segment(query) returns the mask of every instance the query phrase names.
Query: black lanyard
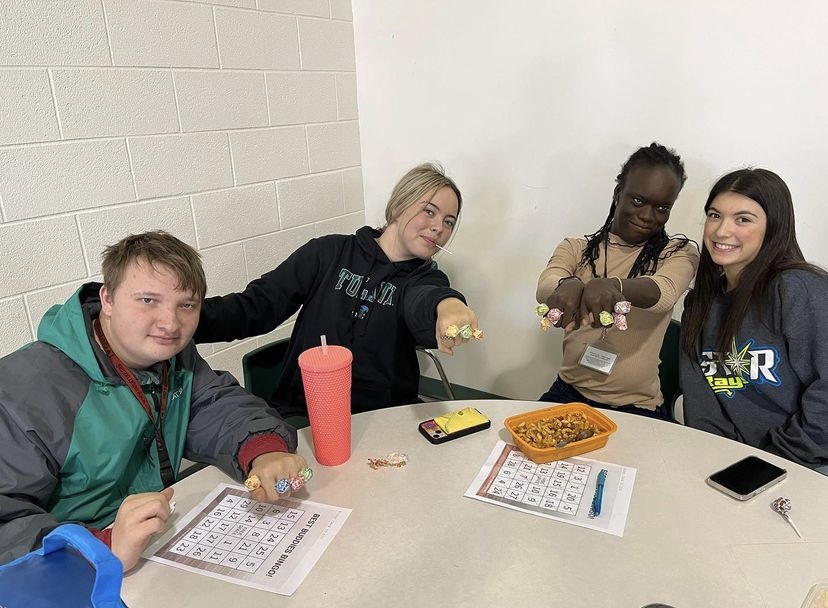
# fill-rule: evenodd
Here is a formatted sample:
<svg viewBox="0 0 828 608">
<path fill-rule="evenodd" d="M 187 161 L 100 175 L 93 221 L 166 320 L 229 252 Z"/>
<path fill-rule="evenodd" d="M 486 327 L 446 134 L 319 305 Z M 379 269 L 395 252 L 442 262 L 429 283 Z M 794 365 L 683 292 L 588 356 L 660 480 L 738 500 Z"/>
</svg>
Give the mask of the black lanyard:
<svg viewBox="0 0 828 608">
<path fill-rule="evenodd" d="M 609 238 L 608 234 L 605 238 L 605 248 L 604 265 L 603 278 L 608 278 L 608 252 Z M 626 278 L 633 278 L 629 276 L 632 272 L 632 268 Z"/>
<path fill-rule="evenodd" d="M 114 352 L 108 342 L 102 330 L 99 318 L 96 318 L 93 323 L 94 330 L 100 344 L 105 353 L 109 358 L 117 373 L 129 388 L 144 410 L 152 425 L 155 432 L 156 442 L 158 453 L 161 478 L 165 488 L 176 482 L 174 473 L 162 433 L 164 416 L 166 409 L 169 385 L 168 370 L 168 361 L 163 361 L 162 368 L 161 398 L 157 423 L 153 415 L 152 407 L 135 375 L 120 359 Z"/>
<path fill-rule="evenodd" d="M 608 250 L 609 238 L 608 234 L 605 238 L 605 250 L 604 267 L 604 271 L 603 278 L 607 278 L 608 260 Z"/>
</svg>

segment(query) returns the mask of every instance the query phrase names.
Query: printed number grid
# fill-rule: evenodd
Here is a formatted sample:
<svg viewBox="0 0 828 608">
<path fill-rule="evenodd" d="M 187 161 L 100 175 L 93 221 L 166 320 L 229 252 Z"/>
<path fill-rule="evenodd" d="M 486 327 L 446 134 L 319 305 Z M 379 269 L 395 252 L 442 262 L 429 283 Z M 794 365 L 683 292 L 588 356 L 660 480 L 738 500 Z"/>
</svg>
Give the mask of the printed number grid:
<svg viewBox="0 0 828 608">
<path fill-rule="evenodd" d="M 276 504 L 258 502 L 246 496 L 246 492 L 227 489 L 195 518 L 190 526 L 164 546 L 158 555 L 169 560 L 217 573 L 239 577 L 243 573 L 255 573 L 302 517 L 305 511 Z"/>
<path fill-rule="evenodd" d="M 490 485 L 486 490 L 486 495 L 495 500 L 516 503 L 520 505 L 562 514 L 577 515 L 592 466 L 562 461 L 539 464 L 534 463 L 516 448 L 512 448 L 505 458 Z"/>
</svg>

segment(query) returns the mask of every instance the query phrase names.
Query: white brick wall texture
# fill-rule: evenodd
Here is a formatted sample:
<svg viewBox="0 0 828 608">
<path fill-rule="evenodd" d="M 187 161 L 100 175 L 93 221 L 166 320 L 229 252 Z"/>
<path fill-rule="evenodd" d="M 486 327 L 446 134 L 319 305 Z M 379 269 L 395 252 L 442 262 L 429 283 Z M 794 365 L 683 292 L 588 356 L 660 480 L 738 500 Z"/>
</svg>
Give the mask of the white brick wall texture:
<svg viewBox="0 0 828 608">
<path fill-rule="evenodd" d="M 129 234 L 161 227 L 201 250 L 212 296 L 239 290 L 251 280 L 272 269 L 310 238 L 336 232 L 350 233 L 364 223 L 364 213 L 351 0 L 20 0 L 0 3 L 0 207 L 0 357 L 35 338 L 38 323 L 48 308 L 65 300 L 84 282 L 100 280 L 100 253 L 105 246 Z M 292 319 L 270 334 L 238 343 L 206 345 L 199 349 L 215 367 L 232 371 L 241 381 L 241 357 L 245 352 L 290 333 Z"/>
<path fill-rule="evenodd" d="M 267 78 L 267 91 L 269 106 L 273 124 L 292 124 L 335 121 L 337 117 L 337 93 L 335 75 L 330 73 L 285 72 L 281 73 L 268 73 Z"/>
<path fill-rule="evenodd" d="M 306 129 L 303 125 L 283 128 L 254 129 L 230 133 L 230 144 L 236 185 L 275 180 L 281 178 L 307 174 L 309 170 Z"/>
</svg>

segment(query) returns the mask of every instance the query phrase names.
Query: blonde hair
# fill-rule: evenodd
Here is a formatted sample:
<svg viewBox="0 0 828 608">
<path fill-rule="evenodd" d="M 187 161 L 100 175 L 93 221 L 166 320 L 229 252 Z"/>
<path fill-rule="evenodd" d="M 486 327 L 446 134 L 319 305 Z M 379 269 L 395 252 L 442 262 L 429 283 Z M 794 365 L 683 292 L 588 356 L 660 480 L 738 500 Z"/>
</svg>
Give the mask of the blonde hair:
<svg viewBox="0 0 828 608">
<path fill-rule="evenodd" d="M 205 298 L 207 287 L 206 279 L 199 253 L 192 247 L 167 232 L 159 230 L 135 235 L 130 235 L 105 248 L 102 255 L 102 271 L 104 284 L 110 292 L 114 292 L 122 281 L 127 268 L 134 260 L 146 263 L 153 267 L 162 266 L 170 270 L 177 277 L 179 289 L 192 292 L 201 300 Z"/>
<path fill-rule="evenodd" d="M 398 182 L 393 189 L 385 209 L 385 215 L 386 227 L 395 221 L 412 205 L 416 203 L 424 196 L 445 187 L 451 188 L 458 200 L 458 220 L 462 202 L 462 197 L 459 189 L 451 178 L 447 177 L 442 166 L 431 162 L 418 165 L 406 173 Z"/>
</svg>

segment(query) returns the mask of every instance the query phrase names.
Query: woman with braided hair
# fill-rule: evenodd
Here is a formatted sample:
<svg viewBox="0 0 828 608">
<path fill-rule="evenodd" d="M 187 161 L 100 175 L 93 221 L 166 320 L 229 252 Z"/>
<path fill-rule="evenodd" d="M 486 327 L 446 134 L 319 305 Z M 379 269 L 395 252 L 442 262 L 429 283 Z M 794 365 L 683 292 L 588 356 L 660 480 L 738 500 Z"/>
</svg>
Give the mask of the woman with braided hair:
<svg viewBox="0 0 828 608">
<path fill-rule="evenodd" d="M 658 377 L 659 351 L 674 305 L 687 289 L 695 273 L 699 258 L 697 245 L 685 237 L 669 237 L 664 227 L 686 178 L 681 158 L 673 151 L 656 143 L 637 149 L 624 164 L 618 175 L 608 216 L 603 226 L 596 232 L 583 238 L 566 238 L 557 247 L 538 281 L 536 298 L 559 316 L 553 324 L 564 329 L 563 360 L 556 381 L 539 400 L 564 403 L 573 401 L 662 419 L 666 418 Z M 619 302 L 629 302 L 629 311 L 613 322 L 613 314 Z"/>
</svg>

